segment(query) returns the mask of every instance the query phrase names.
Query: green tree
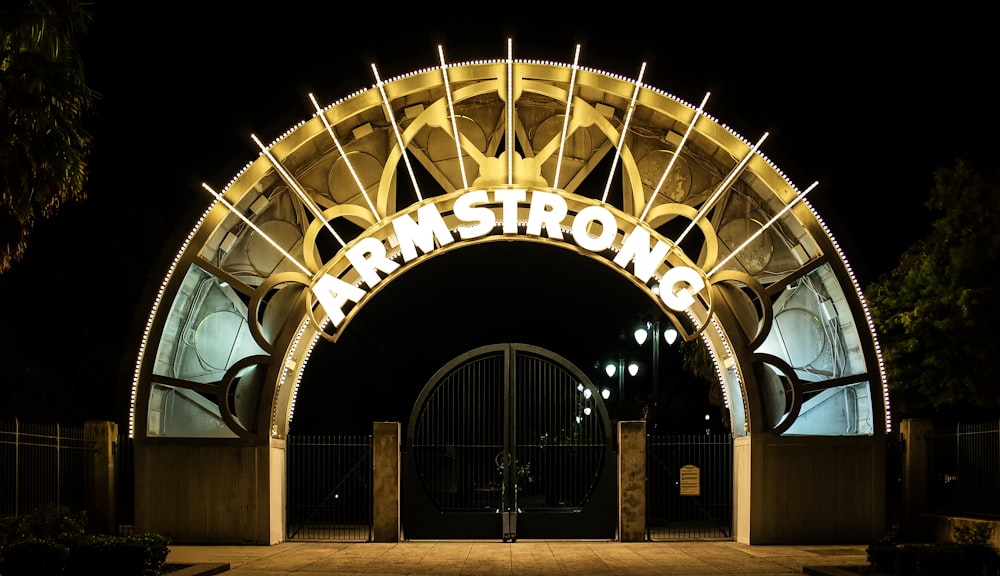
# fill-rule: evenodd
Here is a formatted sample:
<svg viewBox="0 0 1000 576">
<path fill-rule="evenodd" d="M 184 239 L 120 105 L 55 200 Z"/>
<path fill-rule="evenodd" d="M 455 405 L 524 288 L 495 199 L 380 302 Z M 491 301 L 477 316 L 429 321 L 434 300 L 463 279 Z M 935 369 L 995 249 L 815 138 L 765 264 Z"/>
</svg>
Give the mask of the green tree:
<svg viewBox="0 0 1000 576">
<path fill-rule="evenodd" d="M 1000 179 L 983 175 L 969 163 L 959 159 L 952 168 L 942 168 L 935 172 L 930 196 L 925 205 L 933 217 L 930 232 L 902 255 L 895 269 L 878 279 L 867 292 L 885 361 L 894 411 L 901 417 L 933 417 L 951 419 L 967 415 L 995 415 L 1000 407 L 1000 391 L 995 374 L 996 356 L 1000 347 L 1000 334 L 996 326 L 1000 304 L 995 277 L 1000 263 Z"/>
<path fill-rule="evenodd" d="M 92 109 L 97 96 L 88 86 L 78 44 L 85 32 L 91 16 L 79 0 L 8 0 L 0 11 L 0 274 L 23 257 L 31 231 L 38 220 L 52 217 L 65 202 L 82 200 L 92 139 L 84 124 L 87 115 Z"/>
</svg>

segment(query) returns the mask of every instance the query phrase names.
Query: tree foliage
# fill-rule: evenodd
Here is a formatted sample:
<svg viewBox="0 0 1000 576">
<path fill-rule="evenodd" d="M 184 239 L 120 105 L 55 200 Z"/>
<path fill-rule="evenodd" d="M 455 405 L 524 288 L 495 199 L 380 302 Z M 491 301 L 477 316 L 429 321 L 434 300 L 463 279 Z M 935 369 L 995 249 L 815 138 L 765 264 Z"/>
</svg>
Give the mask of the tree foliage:
<svg viewBox="0 0 1000 576">
<path fill-rule="evenodd" d="M 885 361 L 894 411 L 900 417 L 931 417 L 950 419 L 972 415 L 996 415 L 1000 407 L 1000 391 L 994 371 L 994 357 L 1000 349 L 996 324 L 1000 302 L 995 278 L 1000 260 L 1000 232 L 997 227 L 1000 214 L 1000 181 L 997 176 L 987 177 L 967 162 L 959 159 L 952 168 L 942 168 L 935 172 L 934 184 L 925 205 L 933 217 L 930 233 L 917 242 L 901 256 L 896 268 L 876 281 L 867 292 Z"/>
<path fill-rule="evenodd" d="M 83 200 L 92 137 L 84 126 L 85 117 L 92 109 L 97 96 L 88 86 L 78 44 L 86 30 L 90 15 L 79 0 L 9 0 L 0 11 L 0 274 L 22 258 L 31 232 L 38 220 L 51 217 L 65 202 Z"/>
</svg>

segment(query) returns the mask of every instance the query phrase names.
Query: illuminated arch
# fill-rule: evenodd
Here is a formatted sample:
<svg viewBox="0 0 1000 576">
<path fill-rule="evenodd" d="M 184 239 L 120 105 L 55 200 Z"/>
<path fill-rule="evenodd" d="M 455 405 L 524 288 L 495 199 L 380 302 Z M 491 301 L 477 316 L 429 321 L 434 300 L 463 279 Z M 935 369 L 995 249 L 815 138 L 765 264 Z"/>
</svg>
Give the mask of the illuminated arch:
<svg viewBox="0 0 1000 576">
<path fill-rule="evenodd" d="M 720 384 L 731 409 L 734 434 L 882 435 L 892 427 L 879 350 L 864 297 L 840 249 L 802 191 L 760 152 L 767 134 L 751 143 L 705 112 L 709 96 L 695 106 L 638 80 L 570 64 L 514 59 L 510 50 L 506 59 L 447 64 L 441 53 L 441 65 L 383 81 L 374 66 L 375 85 L 322 108 L 313 100 L 317 112 L 267 145 L 219 192 L 205 185 L 215 197 L 178 251 L 150 313 L 133 378 L 131 432 L 138 438 L 214 438 L 259 444 L 287 434 L 298 383 L 317 339 L 337 337 L 312 292 L 320 278 L 336 277 L 365 293 L 345 314 L 343 326 L 379 289 L 366 289 L 344 254 L 367 238 L 393 249 L 395 219 L 432 206 L 453 238 L 404 261 L 395 253 L 396 271 L 384 273 L 386 283 L 432 256 L 477 243 L 502 239 L 552 243 L 603 262 L 642 289 L 670 315 L 687 339 L 702 337 L 715 358 Z M 568 205 L 567 223 L 584 209 L 603 209 L 614 215 L 618 229 L 606 255 L 583 247 L 568 227 L 562 239 L 498 227 L 472 240 L 461 240 L 453 203 L 469 191 L 526 190 L 526 202 L 517 206 L 517 221 L 524 227 L 533 195 L 556 195 Z M 664 273 L 680 265 L 698 270 L 710 284 L 684 314 L 665 307 L 652 288 Z M 640 230 L 671 248 L 648 282 L 611 260 L 630 233 Z M 497 203 L 487 206 L 500 222 L 506 215 Z M 430 176 L 430 182 L 416 178 L 414 163 Z"/>
</svg>

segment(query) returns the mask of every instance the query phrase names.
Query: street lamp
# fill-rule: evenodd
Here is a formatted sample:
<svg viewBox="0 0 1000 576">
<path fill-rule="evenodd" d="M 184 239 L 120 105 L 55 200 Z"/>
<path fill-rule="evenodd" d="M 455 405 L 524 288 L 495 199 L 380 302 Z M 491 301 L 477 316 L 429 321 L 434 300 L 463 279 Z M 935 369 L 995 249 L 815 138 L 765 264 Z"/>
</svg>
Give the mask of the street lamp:
<svg viewBox="0 0 1000 576">
<path fill-rule="evenodd" d="M 626 369 L 633 378 L 638 372 L 638 364 L 634 362 L 630 362 L 625 366 L 623 357 L 619 357 L 616 361 L 609 361 L 605 366 L 605 372 L 610 377 L 614 377 L 616 373 L 618 374 L 619 394 L 619 402 L 624 401 L 624 376 Z"/>
<path fill-rule="evenodd" d="M 652 322 L 647 321 L 645 326 L 641 326 L 634 331 L 633 335 L 636 342 L 641 347 L 647 339 L 651 332 L 652 335 L 652 347 L 653 357 L 652 370 L 653 396 L 654 402 L 658 395 L 659 377 L 660 322 L 658 318 Z M 666 328 L 663 332 L 663 336 L 669 346 L 674 344 L 678 336 L 678 332 L 674 326 L 668 323 Z"/>
</svg>

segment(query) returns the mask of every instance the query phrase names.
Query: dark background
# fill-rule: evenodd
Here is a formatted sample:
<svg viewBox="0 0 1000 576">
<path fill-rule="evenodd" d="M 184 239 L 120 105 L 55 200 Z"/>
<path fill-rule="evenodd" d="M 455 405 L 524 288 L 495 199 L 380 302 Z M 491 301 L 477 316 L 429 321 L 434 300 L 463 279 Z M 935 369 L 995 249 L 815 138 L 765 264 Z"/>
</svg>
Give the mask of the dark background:
<svg viewBox="0 0 1000 576">
<path fill-rule="evenodd" d="M 127 423 L 128 398 L 142 327 L 167 265 L 196 218 L 213 199 L 200 187 L 203 181 L 218 190 L 259 153 L 249 134 L 268 142 L 313 113 L 309 92 L 326 104 L 373 84 L 372 62 L 383 79 L 438 63 L 438 43 L 449 62 L 506 56 L 506 38 L 513 38 L 514 57 L 571 62 L 577 42 L 581 45 L 581 64 L 634 78 L 645 61 L 644 82 L 696 104 L 710 91 L 707 112 L 752 142 L 770 132 L 762 150 L 800 189 L 820 181 L 808 199 L 831 229 L 864 287 L 893 267 L 899 254 L 928 229 L 924 207 L 934 170 L 962 157 L 989 167 L 1000 150 L 993 87 L 999 52 L 982 2 L 957 2 L 933 7 L 890 3 L 719 6 L 664 4 L 651 11 L 634 4 L 578 3 L 560 10 L 543 5 L 440 4 L 415 6 L 323 4 L 292 1 L 263 6 L 177 2 L 156 5 L 98 1 L 90 5 L 94 17 L 83 49 L 91 84 L 102 95 L 90 126 L 95 137 L 88 201 L 64 207 L 58 216 L 37 226 L 26 260 L 0 278 L 0 416 L 66 424 L 103 419 Z M 536 252 L 505 254 L 518 265 L 505 274 L 472 268 L 484 256 L 468 253 L 467 260 L 431 262 L 400 281 L 352 324 L 351 343 L 313 358 L 309 370 L 323 375 L 364 353 L 363 372 L 340 375 L 349 385 L 304 387 L 297 411 L 315 414 L 300 421 L 318 423 L 326 406 L 350 407 L 365 398 L 367 381 L 389 382 L 404 376 L 420 382 L 456 353 L 438 342 L 461 332 L 462 348 L 524 336 L 523 319 L 542 312 L 552 320 L 528 334 L 537 344 L 559 341 L 582 359 L 599 356 L 615 344 L 616 327 L 636 321 L 644 305 L 624 282 L 608 280 L 596 264 Z M 469 318 L 482 318 L 486 330 L 468 334 Z"/>
</svg>

